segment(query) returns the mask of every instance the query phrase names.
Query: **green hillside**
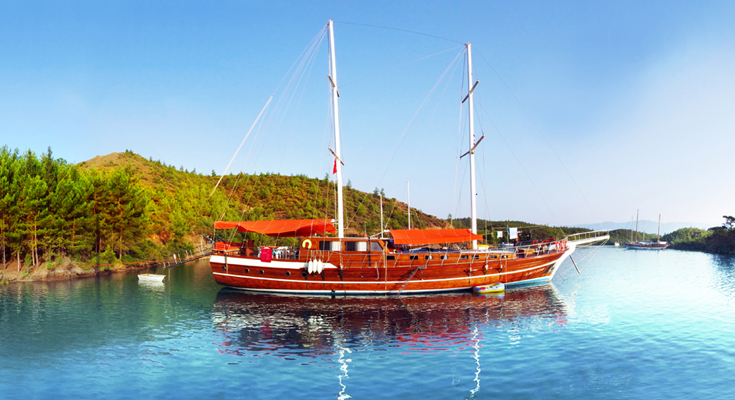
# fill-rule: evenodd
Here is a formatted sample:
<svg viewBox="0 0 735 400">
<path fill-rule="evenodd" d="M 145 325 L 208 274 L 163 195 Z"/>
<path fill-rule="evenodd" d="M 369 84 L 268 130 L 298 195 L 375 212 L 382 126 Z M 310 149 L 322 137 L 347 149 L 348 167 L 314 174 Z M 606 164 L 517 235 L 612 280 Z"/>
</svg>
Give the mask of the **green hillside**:
<svg viewBox="0 0 735 400">
<path fill-rule="evenodd" d="M 710 253 L 721 254 L 735 254 L 735 217 L 726 215 L 722 217 L 726 220 L 721 226 L 709 228 L 708 230 L 704 230 L 695 228 L 683 228 L 663 236 L 663 240 L 668 241 L 673 249 L 702 251 Z"/>
</svg>

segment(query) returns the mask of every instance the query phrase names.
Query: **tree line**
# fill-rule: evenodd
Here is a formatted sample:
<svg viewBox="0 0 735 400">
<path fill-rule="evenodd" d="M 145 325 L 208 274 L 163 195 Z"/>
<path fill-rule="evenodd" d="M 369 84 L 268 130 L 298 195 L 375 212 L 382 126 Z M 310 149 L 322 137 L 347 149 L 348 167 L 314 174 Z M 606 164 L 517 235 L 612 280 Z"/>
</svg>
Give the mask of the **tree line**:
<svg viewBox="0 0 735 400">
<path fill-rule="evenodd" d="M 234 218 L 237 202 L 228 205 L 226 196 L 219 192 L 209 197 L 213 178 L 182 172 L 159 162 L 149 162 L 128 150 L 120 156 L 128 163 L 100 168 L 72 164 L 61 158 L 55 158 L 50 148 L 39 156 L 29 150 L 22 153 L 4 146 L 0 150 L 0 258 L 5 268 L 11 262 L 17 263 L 18 268 L 61 265 L 99 265 L 162 259 L 174 252 L 193 248 L 191 236 L 211 232 L 215 217 Z M 154 177 L 140 171 L 143 161 L 154 168 Z"/>
<path fill-rule="evenodd" d="M 694 228 L 683 228 L 663 236 L 662 239 L 670 243 L 672 248 L 683 250 L 692 250 L 701 251 L 718 254 L 735 254 L 735 217 L 726 215 L 722 217 L 726 220 L 721 226 L 713 227 L 705 230 Z"/>
<path fill-rule="evenodd" d="M 53 261 L 65 257 L 88 261 L 94 255 L 106 252 L 108 257 L 113 252 L 119 260 L 126 254 L 135 251 L 151 217 L 150 197 L 130 169 L 120 169 L 110 173 L 84 170 L 61 159 L 55 159 L 50 148 L 38 158 L 31 150 L 21 154 L 17 149 L 12 152 L 5 145 L 0 151 L 0 253 L 4 266 L 14 258 L 19 266 L 38 266 L 45 261 Z"/>
</svg>

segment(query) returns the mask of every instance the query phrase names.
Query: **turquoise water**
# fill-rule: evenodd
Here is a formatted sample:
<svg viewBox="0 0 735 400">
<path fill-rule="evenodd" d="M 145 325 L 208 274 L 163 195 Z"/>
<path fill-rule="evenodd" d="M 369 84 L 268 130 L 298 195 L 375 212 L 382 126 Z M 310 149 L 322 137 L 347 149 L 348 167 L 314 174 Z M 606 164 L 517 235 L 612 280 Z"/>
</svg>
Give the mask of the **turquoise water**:
<svg viewBox="0 0 735 400">
<path fill-rule="evenodd" d="M 75 281 L 14 284 L 0 287 L 0 399 L 55 398 L 97 398 L 120 399 L 159 398 L 223 399 L 228 398 L 308 398 L 565 399 L 730 399 L 735 397 L 735 259 L 673 250 L 650 252 L 608 248 L 579 250 L 574 256 L 583 272 L 580 276 L 566 261 L 551 285 L 508 289 L 503 296 L 476 296 L 467 293 L 430 296 L 374 297 L 301 297 L 251 294 L 223 289 L 214 283 L 206 261 L 158 271 L 169 275 L 164 285 L 139 284 L 135 273 Z"/>
</svg>

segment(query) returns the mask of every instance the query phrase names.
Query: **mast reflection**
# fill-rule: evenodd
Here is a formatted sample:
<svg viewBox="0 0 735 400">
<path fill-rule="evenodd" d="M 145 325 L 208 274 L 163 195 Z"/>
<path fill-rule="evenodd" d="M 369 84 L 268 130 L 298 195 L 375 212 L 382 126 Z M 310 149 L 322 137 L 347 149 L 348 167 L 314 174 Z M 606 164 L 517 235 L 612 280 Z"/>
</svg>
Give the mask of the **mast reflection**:
<svg viewBox="0 0 735 400">
<path fill-rule="evenodd" d="M 220 352 L 246 356 L 271 355 L 284 358 L 309 357 L 314 358 L 326 355 L 337 355 L 343 349 L 379 349 L 385 347 L 402 347 L 401 351 L 441 351 L 457 348 L 477 349 L 478 343 L 482 343 L 484 327 L 515 330 L 524 328 L 536 330 L 542 327 L 563 328 L 566 324 L 567 313 L 565 304 L 552 284 L 510 289 L 503 295 L 479 296 L 468 293 L 457 293 L 444 295 L 389 297 L 317 297 L 276 295 L 244 292 L 223 288 L 218 294 L 213 307 L 212 318 L 216 328 L 224 336 L 220 342 Z"/>
</svg>

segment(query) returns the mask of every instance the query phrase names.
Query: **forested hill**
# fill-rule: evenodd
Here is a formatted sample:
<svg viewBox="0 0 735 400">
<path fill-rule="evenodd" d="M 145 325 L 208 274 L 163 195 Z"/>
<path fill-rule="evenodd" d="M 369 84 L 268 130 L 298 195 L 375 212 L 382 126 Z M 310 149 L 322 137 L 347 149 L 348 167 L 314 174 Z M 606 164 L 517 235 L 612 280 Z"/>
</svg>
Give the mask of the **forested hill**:
<svg viewBox="0 0 735 400">
<path fill-rule="evenodd" d="M 130 151 L 102 156 L 74 165 L 54 156 L 50 149 L 39 156 L 31 152 L 10 151 L 5 145 L 0 151 L 0 257 L 5 267 L 17 260 L 23 266 L 67 264 L 110 263 L 157 259 L 199 243 L 198 234 L 211 234 L 214 220 L 242 220 L 333 218 L 336 200 L 335 184 L 326 179 L 270 174 L 225 176 L 214 194 L 209 197 L 219 177 L 208 176 L 142 157 Z M 349 235 L 375 234 L 379 229 L 380 206 L 378 189 L 368 194 L 347 186 L 344 191 L 345 213 Z M 407 206 L 393 199 L 384 199 L 384 210 L 388 227 L 394 229 L 407 226 Z M 412 225 L 418 227 L 445 227 L 447 222 L 412 209 Z"/>
<path fill-rule="evenodd" d="M 516 227 L 519 231 L 519 237 L 521 241 L 554 238 L 560 238 L 575 233 L 592 231 L 590 229 L 577 227 L 554 227 L 543 225 L 539 225 L 521 221 L 489 221 L 478 219 L 477 224 L 478 233 L 484 235 L 486 240 L 490 243 L 496 243 L 508 240 L 505 232 L 504 238 L 497 238 L 497 232 L 504 232 L 509 227 Z M 450 221 L 455 228 L 471 228 L 471 223 L 470 218 L 461 218 Z"/>
<path fill-rule="evenodd" d="M 256 175 L 231 175 L 224 176 L 213 196 L 209 196 L 220 177 L 213 175 L 203 175 L 157 161 L 146 159 L 129 151 L 96 157 L 78 165 L 83 168 L 98 171 L 132 170 L 141 184 L 155 194 L 154 198 L 156 205 L 172 196 L 176 197 L 176 204 L 185 209 L 188 204 L 199 206 L 189 214 L 197 214 L 201 217 L 213 217 L 209 220 L 190 221 L 189 225 L 205 228 L 204 233 L 211 232 L 214 216 L 224 213 L 222 220 L 306 219 L 315 218 L 334 218 L 336 206 L 336 185 L 326 177 L 322 179 L 310 178 L 304 175 L 291 176 L 268 173 Z M 353 189 L 349 183 L 343 190 L 347 234 L 359 235 L 378 233 L 380 220 L 380 194 L 376 188 L 372 194 Z M 384 198 L 384 218 L 389 228 L 398 229 L 407 227 L 407 205 L 392 198 Z M 424 228 L 447 227 L 447 222 L 412 208 L 412 226 Z M 204 204 L 210 204 L 212 210 L 208 213 Z M 202 232 L 194 230 L 194 235 Z"/>
</svg>

